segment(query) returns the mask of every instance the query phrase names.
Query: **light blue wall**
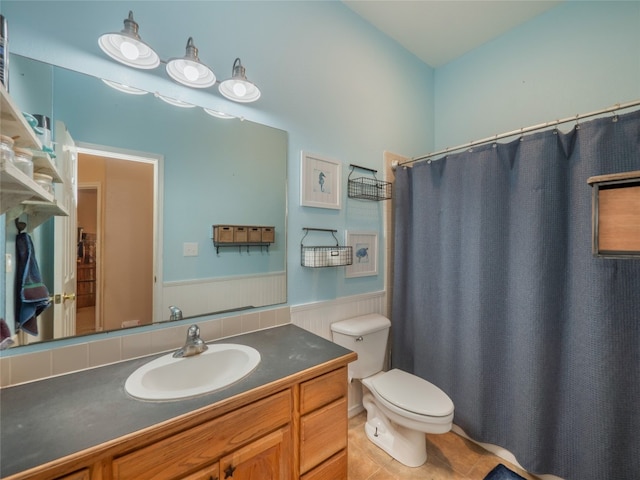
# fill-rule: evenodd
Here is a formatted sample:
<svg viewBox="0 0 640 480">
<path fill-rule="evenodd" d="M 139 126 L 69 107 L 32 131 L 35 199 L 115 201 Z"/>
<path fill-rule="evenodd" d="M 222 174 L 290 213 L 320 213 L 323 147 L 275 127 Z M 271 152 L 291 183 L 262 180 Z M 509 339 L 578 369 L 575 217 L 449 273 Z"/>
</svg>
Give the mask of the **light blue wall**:
<svg viewBox="0 0 640 480">
<path fill-rule="evenodd" d="M 3 0 L 0 6 L 9 23 L 11 51 L 16 53 L 171 96 L 270 125 L 288 131 L 288 301 L 292 305 L 374 291 L 383 290 L 383 269 L 378 276 L 345 279 L 344 268 L 307 269 L 300 266 L 299 247 L 303 226 L 338 229 L 338 239 L 343 243 L 345 230 L 371 230 L 380 232 L 380 253 L 385 245 L 382 230 L 382 203 L 346 199 L 346 180 L 351 163 L 381 170 L 384 150 L 411 156 L 429 150 L 433 144 L 433 70 L 366 23 L 339 1 L 305 2 L 104 2 L 43 2 Z M 253 105 L 241 105 L 226 101 L 218 94 L 187 89 L 170 82 L 164 74 L 139 71 L 120 66 L 106 57 L 97 46 L 97 37 L 102 33 L 120 30 L 129 9 L 133 10 L 143 39 L 153 45 L 163 59 L 183 55 L 187 37 L 193 36 L 203 62 L 208 63 L 222 80 L 230 75 L 233 59 L 241 57 L 249 78 L 257 83 L 263 92 L 262 98 Z M 342 161 L 343 182 L 342 209 L 338 211 L 299 206 L 300 153 L 302 149 Z"/>
<path fill-rule="evenodd" d="M 593 111 L 619 103 L 640 99 L 640 1 L 568 1 L 439 69 L 435 72 L 435 150 L 450 147 L 525 127 Z M 569 129 L 573 125 L 567 124 L 564 128 Z"/>
<path fill-rule="evenodd" d="M 383 276 L 345 279 L 343 269 L 305 269 L 299 266 L 299 244 L 304 226 L 338 229 L 340 237 L 346 229 L 381 230 L 382 204 L 348 200 L 343 192 L 343 207 L 340 212 L 299 206 L 300 150 L 305 150 L 341 160 L 345 179 L 349 162 L 379 169 L 384 149 L 410 156 L 527 126 L 640 98 L 640 2 L 567 2 L 435 71 L 390 41 L 339 2 L 41 2 L 4 0 L 0 7 L 9 20 L 11 45 L 14 52 L 173 96 L 245 117 L 286 130 L 289 134 L 288 193 L 289 197 L 288 240 L 289 304 L 297 304 L 383 289 Z M 229 74 L 234 57 L 241 56 L 248 75 L 264 92 L 260 101 L 252 105 L 232 104 L 214 93 L 189 90 L 169 82 L 163 75 L 124 68 L 105 58 L 95 44 L 99 33 L 120 30 L 128 10 L 133 9 L 142 35 L 165 58 L 181 55 L 188 36 L 193 35 L 203 61 L 211 65 L 221 79 Z"/>
</svg>

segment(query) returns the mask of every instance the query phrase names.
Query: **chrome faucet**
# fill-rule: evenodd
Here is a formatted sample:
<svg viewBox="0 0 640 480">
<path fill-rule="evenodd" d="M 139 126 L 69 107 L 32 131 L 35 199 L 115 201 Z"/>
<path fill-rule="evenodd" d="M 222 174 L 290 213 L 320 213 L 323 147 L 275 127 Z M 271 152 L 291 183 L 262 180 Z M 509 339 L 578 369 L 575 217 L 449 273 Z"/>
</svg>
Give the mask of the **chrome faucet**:
<svg viewBox="0 0 640 480">
<path fill-rule="evenodd" d="M 170 321 L 182 320 L 182 313 L 181 309 L 176 306 L 169 306 L 170 314 L 171 312 L 169 320 Z"/>
<path fill-rule="evenodd" d="M 185 345 L 173 354 L 173 358 L 179 358 L 193 356 L 201 353 L 207 350 L 209 348 L 200 337 L 200 328 L 196 325 L 191 325 L 188 330 Z"/>
</svg>

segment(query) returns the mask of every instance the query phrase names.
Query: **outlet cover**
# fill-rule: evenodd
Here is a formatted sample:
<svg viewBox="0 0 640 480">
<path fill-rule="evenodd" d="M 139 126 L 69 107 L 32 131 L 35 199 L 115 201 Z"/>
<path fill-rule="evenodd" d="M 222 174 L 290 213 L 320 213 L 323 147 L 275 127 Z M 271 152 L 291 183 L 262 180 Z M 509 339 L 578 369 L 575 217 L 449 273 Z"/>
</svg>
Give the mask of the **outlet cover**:
<svg viewBox="0 0 640 480">
<path fill-rule="evenodd" d="M 187 242 L 183 243 L 183 256 L 198 256 L 198 243 L 196 242 Z"/>
</svg>

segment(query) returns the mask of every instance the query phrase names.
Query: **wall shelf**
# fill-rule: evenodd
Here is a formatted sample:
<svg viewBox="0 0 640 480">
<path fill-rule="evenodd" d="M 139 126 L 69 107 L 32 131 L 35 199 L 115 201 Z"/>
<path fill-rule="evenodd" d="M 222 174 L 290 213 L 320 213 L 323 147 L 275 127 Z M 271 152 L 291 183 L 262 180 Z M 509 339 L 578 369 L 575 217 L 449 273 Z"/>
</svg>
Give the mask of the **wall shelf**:
<svg viewBox="0 0 640 480">
<path fill-rule="evenodd" d="M 348 178 L 348 197 L 351 198 L 376 201 L 388 200 L 392 198 L 392 183 L 376 179 L 377 170 L 351 164 L 351 171 Z M 374 178 L 365 177 L 351 178 L 356 168 L 370 172 Z"/>
<path fill-rule="evenodd" d="M 351 265 L 353 263 L 352 258 L 352 246 L 340 246 L 335 234 L 338 230 L 303 227 L 306 232 L 301 241 L 301 265 L 304 267 L 316 268 L 321 267 L 334 267 Z M 330 232 L 336 242 L 336 246 L 304 246 L 303 242 L 310 231 Z"/>
<path fill-rule="evenodd" d="M 620 173 L 590 177 L 587 182 L 593 187 L 592 194 L 592 242 L 593 254 L 600 257 L 619 258 L 640 258 L 640 170 Z"/>
<path fill-rule="evenodd" d="M 240 254 L 245 247 L 248 254 L 250 251 L 250 247 L 260 247 L 261 252 L 264 247 L 268 252 L 270 244 L 275 243 L 275 227 L 271 226 L 224 225 L 213 225 L 213 242 L 216 249 L 216 254 L 219 254 L 220 247 L 237 247 Z"/>
<path fill-rule="evenodd" d="M 52 216 L 57 215 L 67 216 L 68 212 L 58 205 L 54 195 L 44 189 L 10 162 L 2 161 L 0 165 L 0 214 L 8 213 L 10 217 L 17 217 L 24 213 L 28 214 L 30 218 L 28 223 L 31 230 Z M 41 142 L 9 95 L 4 86 L 0 84 L 0 133 L 14 138 L 16 147 L 27 148 L 33 152 L 34 171 L 52 176 L 54 182 L 62 184 L 62 180 L 49 154 L 43 151 Z"/>
</svg>

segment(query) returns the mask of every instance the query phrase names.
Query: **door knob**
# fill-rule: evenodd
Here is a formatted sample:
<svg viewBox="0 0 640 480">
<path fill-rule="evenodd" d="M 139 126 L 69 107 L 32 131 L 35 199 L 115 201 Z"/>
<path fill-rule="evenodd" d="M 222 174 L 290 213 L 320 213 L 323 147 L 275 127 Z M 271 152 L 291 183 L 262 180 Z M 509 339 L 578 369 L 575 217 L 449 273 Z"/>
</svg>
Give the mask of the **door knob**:
<svg viewBox="0 0 640 480">
<path fill-rule="evenodd" d="M 76 294 L 74 293 L 66 293 L 62 295 L 62 299 L 63 301 L 70 300 L 75 300 L 76 296 Z"/>
</svg>

